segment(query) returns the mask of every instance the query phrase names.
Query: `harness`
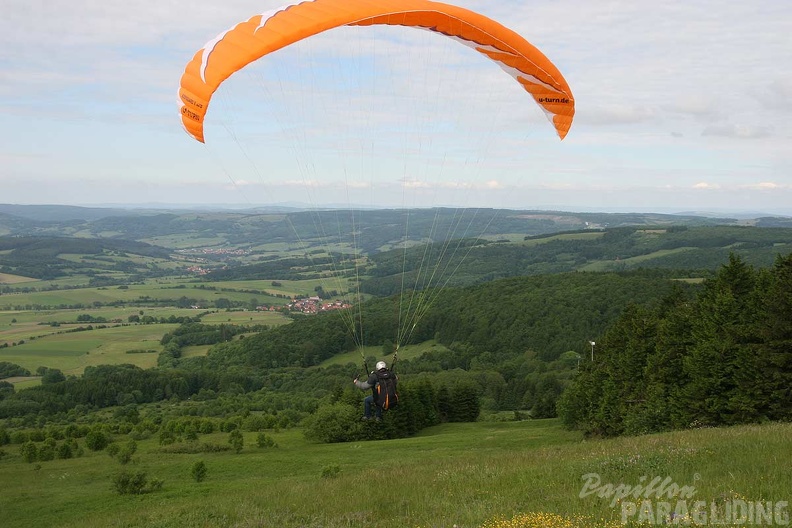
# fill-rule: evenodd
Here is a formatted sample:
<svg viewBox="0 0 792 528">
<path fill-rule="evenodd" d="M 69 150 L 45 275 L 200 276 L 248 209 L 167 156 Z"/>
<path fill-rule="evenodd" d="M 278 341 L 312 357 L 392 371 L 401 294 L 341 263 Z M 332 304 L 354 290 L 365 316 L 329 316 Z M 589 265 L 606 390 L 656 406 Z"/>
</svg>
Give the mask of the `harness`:
<svg viewBox="0 0 792 528">
<path fill-rule="evenodd" d="M 372 394 L 378 406 L 385 410 L 387 410 L 398 403 L 398 394 L 394 394 L 395 397 L 393 402 L 390 401 L 387 392 L 384 395 L 384 403 L 382 400 L 383 383 L 380 383 L 382 379 L 377 372 L 377 383 L 372 388 Z M 398 349 L 394 351 L 390 368 L 388 370 L 388 379 L 393 380 L 394 384 L 396 381 L 395 366 L 398 359 Z M 366 359 L 361 350 L 361 355 L 365 372 L 370 372 L 375 375 L 374 371 L 370 371 Z"/>
<path fill-rule="evenodd" d="M 395 374 L 395 366 L 397 362 L 398 358 L 398 347 L 394 352 L 389 370 Z M 361 350 L 360 352 L 363 363 L 364 368 L 364 372 L 368 373 L 373 372 L 369 368 L 367 361 L 365 356 Z"/>
</svg>

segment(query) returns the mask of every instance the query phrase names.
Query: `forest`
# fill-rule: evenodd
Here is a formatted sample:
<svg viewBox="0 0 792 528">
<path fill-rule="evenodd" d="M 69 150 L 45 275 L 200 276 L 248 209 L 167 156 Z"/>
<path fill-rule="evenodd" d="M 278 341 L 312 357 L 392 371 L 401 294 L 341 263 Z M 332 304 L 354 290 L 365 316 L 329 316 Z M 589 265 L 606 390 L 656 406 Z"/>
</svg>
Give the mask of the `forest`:
<svg viewBox="0 0 792 528">
<path fill-rule="evenodd" d="M 448 289 L 439 292 L 426 315 L 419 323 L 411 338 L 414 344 L 434 339 L 441 346 L 418 357 L 401 359 L 397 365 L 408 390 L 424 390 L 426 402 L 438 402 L 437 418 L 414 419 L 425 424 L 447 417 L 472 416 L 474 412 L 459 412 L 443 403 L 445 391 L 475 392 L 477 405 L 489 411 L 532 410 L 535 416 L 555 416 L 555 401 L 576 370 L 590 338 L 602 332 L 631 303 L 655 303 L 674 292 L 687 296 L 696 286 L 645 273 L 576 273 L 498 280 L 470 288 Z M 294 409 L 303 412 L 316 410 L 321 404 L 359 401 L 358 393 L 341 396 L 352 377 L 363 367 L 359 364 L 320 367 L 321 362 L 356 347 L 342 319 L 332 312 L 310 317 L 297 315 L 291 324 L 270 328 L 200 324 L 190 319 L 162 337 L 157 370 L 142 370 L 130 367 L 91 367 L 80 377 L 4 395 L 0 403 L 0 417 L 30 422 L 44 418 L 56 421 L 119 405 L 137 405 L 173 399 L 184 400 L 234 393 L 258 398 L 276 398 L 277 406 L 262 407 L 258 410 Z M 395 297 L 368 301 L 360 315 L 365 320 L 366 342 L 381 345 L 384 356 L 390 356 L 399 304 Z M 203 344 L 214 345 L 206 356 L 181 357 L 183 348 Z M 250 403 L 228 404 L 225 414 L 243 413 Z"/>
<path fill-rule="evenodd" d="M 414 234 L 465 233 L 458 226 L 478 222 L 487 211 L 426 210 L 413 212 L 367 211 L 360 216 L 372 222 L 358 234 L 367 251 L 353 268 L 368 299 L 345 318 L 336 313 L 290 314 L 291 324 L 203 323 L 210 309 L 158 318 L 143 313 L 144 306 L 169 305 L 186 310 L 199 303 L 197 293 L 208 294 L 216 310 L 256 310 L 253 299 L 230 301 L 227 297 L 247 290 L 259 296 L 288 295 L 265 290 L 331 273 L 352 274 L 337 263 L 349 258 L 340 251 L 305 250 L 286 253 L 224 245 L 253 225 L 269 241 L 282 240 L 285 217 L 301 236 L 321 238 L 321 226 L 332 222 L 338 211 L 231 214 L 215 226 L 226 231 L 221 247 L 235 249 L 195 257 L 143 241 L 45 236 L 0 236 L 0 272 L 25 271 L 30 277 L 70 276 L 71 283 L 3 286 L 3 294 L 75 288 L 127 290 L 134 281 L 150 281 L 167 294 L 153 290 L 121 300 L 96 301 L 65 306 L 76 309 L 126 306 L 136 311 L 116 324 L 137 325 L 155 322 L 175 325 L 160 338 L 155 368 L 143 369 L 129 365 L 88 366 L 82 376 L 67 375 L 47 364 L 36 370 L 42 384 L 22 391 L 0 380 L 0 419 L 13 429 L 87 420 L 108 409 L 138 409 L 173 401 L 173 409 L 153 411 L 160 423 L 195 413 L 241 424 L 253 413 L 263 413 L 271 423 L 304 424 L 308 435 L 325 442 L 365 438 L 371 431 L 351 426 L 362 396 L 348 382 L 377 357 L 389 357 L 397 347 L 424 346 L 422 353 L 399 358 L 398 369 L 406 398 L 398 420 L 382 430 L 387 438 L 412 433 L 436 422 L 474 420 L 481 414 L 513 413 L 514 419 L 561 416 L 567 426 L 591 436 L 615 436 L 693 427 L 790 418 L 790 257 L 792 229 L 718 225 L 714 219 L 682 218 L 678 224 L 658 225 L 662 216 L 576 215 L 536 215 L 501 212 L 496 222 L 479 226 L 494 237 L 447 238 L 445 242 L 392 249 L 389 244 L 404 237 L 396 228 L 400 215 L 413 214 Z M 106 229 L 144 229 L 151 223 L 205 231 L 215 214 L 159 212 L 129 218 L 118 212 L 101 218 L 28 224 L 33 229 L 88 223 Z M 0 367 L 2 378 L 30 375 L 30 371 L 5 361 Z M 440 281 L 427 280 L 426 261 L 452 273 Z M 368 356 L 342 364 L 333 358 L 355 352 L 365 342 Z M 201 275 L 188 276 L 185 263 L 217 264 Z M 100 315 L 82 315 L 78 323 L 106 322 Z M 244 279 L 256 284 L 230 290 L 227 283 Z M 156 283 L 165 274 L 180 276 L 177 284 Z M 593 221 L 640 224 L 605 227 L 589 224 Z M 310 283 L 314 293 L 328 295 L 322 287 Z M 422 308 L 410 314 L 408 305 L 414 302 Z M 344 417 L 340 425 L 327 417 L 331 415 Z M 346 435 L 328 434 L 332 430 L 353 431 Z M 310 423 L 328 424 L 317 430 Z"/>
<path fill-rule="evenodd" d="M 559 402 L 560 415 L 569 427 L 582 429 L 588 435 L 606 436 L 631 435 L 694 427 L 720 426 L 792 419 L 792 255 L 778 257 L 771 268 L 755 268 L 735 255 L 712 279 L 707 281 L 693 299 L 674 293 L 655 306 L 635 305 L 628 308 L 610 325 L 597 342 L 597 352 L 593 360 L 582 362 L 579 371 Z"/>
</svg>

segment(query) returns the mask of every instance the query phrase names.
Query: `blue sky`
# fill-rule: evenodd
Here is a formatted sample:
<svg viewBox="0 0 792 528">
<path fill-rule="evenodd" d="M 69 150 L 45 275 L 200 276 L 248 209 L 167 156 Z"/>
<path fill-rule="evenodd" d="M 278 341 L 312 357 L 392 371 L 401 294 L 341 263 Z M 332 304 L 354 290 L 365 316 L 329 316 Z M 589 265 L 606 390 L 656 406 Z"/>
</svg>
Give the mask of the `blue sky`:
<svg viewBox="0 0 792 528">
<path fill-rule="evenodd" d="M 792 214 L 792 70 L 792 3 L 774 0 L 758 4 L 732 0 L 670 2 L 561 0 L 550 2 L 460 0 L 455 3 L 490 16 L 522 34 L 556 63 L 574 91 L 577 113 L 570 135 L 560 143 L 541 112 L 508 75 L 464 46 L 430 33 L 406 29 L 342 28 L 276 54 L 229 79 L 214 98 L 207 117 L 207 145 L 194 142 L 180 127 L 175 95 L 184 65 L 203 44 L 236 22 L 280 5 L 280 1 L 227 0 L 222 2 L 79 0 L 66 3 L 41 0 L 9 0 L 0 25 L 0 203 L 129 204 L 233 204 L 245 206 L 292 202 L 383 206 L 442 205 L 625 211 L 739 211 Z"/>
</svg>

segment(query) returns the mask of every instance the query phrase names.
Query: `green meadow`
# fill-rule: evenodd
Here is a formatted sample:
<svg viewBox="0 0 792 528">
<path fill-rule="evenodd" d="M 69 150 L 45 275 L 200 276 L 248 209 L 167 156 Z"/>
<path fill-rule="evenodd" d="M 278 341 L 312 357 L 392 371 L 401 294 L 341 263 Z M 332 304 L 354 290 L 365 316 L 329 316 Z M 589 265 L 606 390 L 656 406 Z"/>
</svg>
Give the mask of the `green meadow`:
<svg viewBox="0 0 792 528">
<path fill-rule="evenodd" d="M 241 291 L 239 286 L 223 291 L 213 283 L 202 289 L 199 284 L 173 280 L 170 281 L 150 281 L 144 284 L 137 284 L 121 287 L 98 287 L 16 293 L 0 296 L 0 309 L 11 310 L 17 307 L 33 306 L 54 307 L 65 307 L 79 305 L 89 306 L 95 304 L 151 302 L 175 302 L 183 297 L 206 303 L 212 303 L 219 298 L 246 303 L 256 300 L 269 302 L 275 304 L 284 303 L 281 300 L 259 294 Z"/>
<path fill-rule="evenodd" d="M 0 284 L 12 285 L 16 285 L 24 283 L 34 282 L 38 280 L 35 279 L 18 275 L 8 274 L 4 273 L 0 273 Z"/>
<path fill-rule="evenodd" d="M 609 270 L 616 266 L 629 266 L 638 265 L 649 260 L 670 255 L 673 255 L 697 249 L 690 247 L 681 247 L 679 248 L 658 250 L 648 254 L 623 259 L 616 261 L 603 261 L 605 260 L 596 261 L 581 267 L 581 271 L 594 272 L 604 272 Z"/>
<path fill-rule="evenodd" d="M 278 326 L 292 322 L 287 316 L 279 312 L 245 310 L 235 311 L 214 311 L 201 317 L 201 322 L 205 324 L 215 324 L 230 323 L 240 325 L 257 325 Z"/>
<path fill-rule="evenodd" d="M 32 373 L 40 366 L 59 369 L 66 375 L 80 375 L 86 367 L 104 364 L 133 364 L 146 369 L 157 365 L 157 354 L 163 349 L 159 342 L 163 335 L 179 325 L 173 324 L 153 324 L 151 325 L 132 325 L 101 328 L 77 332 L 55 333 L 36 338 L 14 346 L 0 348 L 0 361 L 7 361 L 26 368 Z M 127 353 L 130 351 L 151 351 L 143 353 Z"/>
<path fill-rule="evenodd" d="M 127 322 L 129 316 L 144 314 L 158 319 L 171 317 L 194 316 L 200 313 L 193 309 L 165 308 L 125 308 L 105 307 L 96 309 L 76 310 L 10 311 L 0 312 L 0 345 L 7 344 L 6 348 L 0 348 L 0 361 L 7 361 L 22 366 L 33 373 L 40 365 L 61 370 L 66 374 L 80 375 L 86 366 L 102 364 L 132 364 L 145 368 L 156 366 L 158 353 L 163 349 L 159 342 L 164 334 L 176 328 L 176 324 L 120 325 L 111 321 Z M 246 311 L 216 311 L 203 314 L 202 322 L 206 324 L 219 324 L 258 325 L 277 326 L 288 323 L 291 319 L 278 312 Z M 76 322 L 79 316 L 103 317 L 108 323 Z M 209 346 L 191 350 L 185 355 L 205 355 Z M 86 328 L 90 325 L 94 329 L 77 332 L 68 332 L 77 328 Z M 142 350 L 146 353 L 128 353 Z"/>
<path fill-rule="evenodd" d="M 598 231 L 591 231 L 593 232 L 573 233 L 567 233 L 544 237 L 525 240 L 520 245 L 529 246 L 534 246 L 554 241 L 579 240 L 583 241 L 590 240 L 594 240 L 602 237 L 605 233 Z"/>
<path fill-rule="evenodd" d="M 226 243 L 226 239 L 222 236 L 206 236 L 199 234 L 175 234 L 171 235 L 140 238 L 140 241 L 159 246 L 175 249 L 186 249 L 210 247 L 222 246 Z"/>
<path fill-rule="evenodd" d="M 7 293 L 0 296 L 0 342 L 11 342 L 51 333 L 40 328 L 31 328 L 39 323 L 74 322 L 79 315 L 88 315 L 126 322 L 131 315 L 148 315 L 156 318 L 174 316 L 195 316 L 197 311 L 189 307 L 177 307 L 185 298 L 211 310 L 220 299 L 244 306 L 263 303 L 271 305 L 285 305 L 290 297 L 314 295 L 318 287 L 339 290 L 348 289 L 348 284 L 331 278 L 296 281 L 292 280 L 273 281 L 267 280 L 226 281 L 203 283 L 191 277 L 150 279 L 140 284 L 104 287 L 78 287 L 88 282 L 86 277 L 74 276 L 56 281 L 36 281 L 29 284 L 37 291 Z M 235 311 L 205 315 L 204 323 L 219 323 L 225 322 L 276 325 L 288 321 L 281 314 Z M 10 282 L 21 284 L 22 277 L 3 275 Z M 68 308 L 77 306 L 86 308 Z"/>
<path fill-rule="evenodd" d="M 315 289 L 318 287 L 329 288 L 330 285 L 341 284 L 346 289 L 346 284 L 334 278 L 329 278 L 325 279 L 289 280 L 280 280 L 276 281 L 268 280 L 250 280 L 220 281 L 212 282 L 211 286 L 219 290 L 225 289 L 232 290 L 252 290 L 265 292 L 271 295 L 285 295 L 290 297 L 301 296 L 310 296 L 315 295 Z M 267 302 L 273 303 L 272 299 L 267 299 Z M 283 299 L 282 303 L 287 302 Z"/>
<path fill-rule="evenodd" d="M 367 346 L 360 349 L 338 354 L 326 360 L 318 366 L 322 368 L 332 365 L 345 365 L 349 363 L 353 363 L 357 365 L 362 365 L 361 353 L 366 357 L 375 357 L 379 360 L 383 355 L 382 347 L 371 346 Z M 425 352 L 447 350 L 445 346 L 434 341 L 430 340 L 419 344 L 402 346 L 398 352 L 398 359 L 413 359 L 418 357 L 425 353 Z M 390 364 L 391 357 L 389 353 L 387 359 Z M 375 365 L 369 365 L 372 369 Z"/>
<path fill-rule="evenodd" d="M 584 440 L 576 433 L 564 430 L 555 419 L 515 422 L 484 421 L 436 426 L 408 439 L 320 445 L 306 441 L 300 429 L 266 432 L 278 443 L 276 448 L 257 448 L 255 432 L 245 432 L 243 450 L 192 454 L 168 454 L 154 438 L 139 440 L 131 463 L 124 466 L 105 452 L 84 451 L 83 457 L 29 464 L 21 459 L 18 445 L 3 445 L 5 456 L 0 459 L 0 509 L 5 527 L 197 527 L 459 527 L 620 527 L 624 508 L 628 527 L 655 525 L 639 522 L 631 500 L 614 500 L 614 486 L 634 487 L 658 477 L 692 492 L 689 499 L 719 506 L 736 501 L 774 503 L 789 500 L 792 492 L 790 465 L 792 424 L 777 424 L 694 430 L 610 440 Z M 146 478 L 163 480 L 162 489 L 139 495 L 119 495 L 112 487 L 113 476 L 124 470 L 144 473 Z M 201 435 L 198 442 L 227 445 L 228 433 Z M 637 498 L 658 509 L 667 498 L 655 492 Z M 205 481 L 196 482 L 190 469 L 201 460 L 207 468 Z M 117 435 L 114 440 L 123 447 L 129 440 L 126 435 Z"/>
</svg>

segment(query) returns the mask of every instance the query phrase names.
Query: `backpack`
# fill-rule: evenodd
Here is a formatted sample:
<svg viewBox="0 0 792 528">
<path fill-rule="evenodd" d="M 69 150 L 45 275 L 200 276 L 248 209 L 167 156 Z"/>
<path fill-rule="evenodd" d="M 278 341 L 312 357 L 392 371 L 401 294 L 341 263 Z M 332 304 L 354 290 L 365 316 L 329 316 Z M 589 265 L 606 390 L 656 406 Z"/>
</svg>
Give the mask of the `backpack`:
<svg viewBox="0 0 792 528">
<path fill-rule="evenodd" d="M 373 388 L 374 394 L 374 399 L 377 406 L 384 410 L 394 409 L 398 403 L 398 394 L 396 389 L 397 381 L 395 374 L 387 370 L 376 371 L 377 383 Z"/>
</svg>

